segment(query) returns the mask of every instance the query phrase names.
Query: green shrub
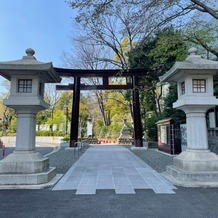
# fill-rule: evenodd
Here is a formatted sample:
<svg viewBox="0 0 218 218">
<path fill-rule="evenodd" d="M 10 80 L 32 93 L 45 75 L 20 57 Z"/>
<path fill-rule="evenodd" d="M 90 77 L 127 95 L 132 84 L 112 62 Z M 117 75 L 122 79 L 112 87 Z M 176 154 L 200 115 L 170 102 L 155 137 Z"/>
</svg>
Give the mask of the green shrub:
<svg viewBox="0 0 218 218">
<path fill-rule="evenodd" d="M 69 142 L 70 140 L 70 135 L 64 135 L 63 139 L 61 139 L 65 142 Z"/>
<path fill-rule="evenodd" d="M 40 131 L 36 131 L 36 136 L 63 136 L 63 133 L 59 131 L 53 131 L 53 132 L 50 130 L 38 130 Z"/>
</svg>

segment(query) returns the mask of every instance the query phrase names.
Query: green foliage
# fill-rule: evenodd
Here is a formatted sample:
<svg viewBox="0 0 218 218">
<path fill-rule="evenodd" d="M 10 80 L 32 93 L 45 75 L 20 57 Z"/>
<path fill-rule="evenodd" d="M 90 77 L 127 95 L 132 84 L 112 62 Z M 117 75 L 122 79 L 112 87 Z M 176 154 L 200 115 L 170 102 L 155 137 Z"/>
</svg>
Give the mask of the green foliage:
<svg viewBox="0 0 218 218">
<path fill-rule="evenodd" d="M 113 123 L 109 126 L 108 130 L 109 134 L 107 136 L 110 138 L 118 138 L 120 134 L 120 132 L 123 126 L 124 125 L 120 122 L 121 123 Z"/>
<path fill-rule="evenodd" d="M 48 118 L 48 113 L 45 112 L 47 111 L 41 111 L 37 114 L 36 118 L 36 122 L 38 125 L 45 124 Z"/>
<path fill-rule="evenodd" d="M 218 81 L 216 79 L 214 82 L 214 94 L 216 97 L 217 99 L 218 97 Z"/>
<path fill-rule="evenodd" d="M 79 122 L 81 133 L 81 135 L 84 135 L 86 131 L 87 121 L 87 120 L 89 116 L 88 105 L 86 104 L 87 98 L 88 97 L 82 96 L 80 98 L 80 107 Z"/>
<path fill-rule="evenodd" d="M 51 125 L 55 124 L 59 126 L 63 121 L 64 119 L 64 114 L 63 110 L 59 110 L 57 109 L 53 111 L 51 115 L 51 117 L 47 118 L 46 124 L 50 124 Z"/>
<path fill-rule="evenodd" d="M 63 136 L 63 133 L 59 131 L 44 130 L 39 130 L 41 131 L 36 131 L 36 136 Z"/>
<path fill-rule="evenodd" d="M 98 138 L 117 138 L 119 135 L 123 125 L 120 121 L 119 123 L 111 123 L 111 125 L 109 126 L 103 126 L 105 125 L 100 126 L 96 125 L 94 129 L 95 134 L 97 137 Z"/>
<path fill-rule="evenodd" d="M 129 108 L 128 101 L 125 100 L 124 96 L 120 93 L 116 91 L 110 91 L 109 93 L 108 91 L 106 106 L 106 110 L 110 111 L 111 121 L 116 119 L 117 120 L 122 121 L 124 116 L 128 115 L 130 112 L 129 113 Z"/>
<path fill-rule="evenodd" d="M 146 122 L 146 129 L 147 137 L 148 141 L 157 141 L 157 127 L 156 123 L 158 120 L 154 113 L 150 113 L 147 117 Z"/>
<path fill-rule="evenodd" d="M 1 105 L 3 106 L 2 109 L 3 113 L 2 111 L 2 119 L 0 121 L 0 125 L 1 127 L 5 125 L 7 130 L 16 131 L 16 128 L 17 116 L 14 110 L 15 109 L 12 109 L 8 107 Z M 2 102 L 1 102 L 2 104 L 4 103 Z"/>
<path fill-rule="evenodd" d="M 218 25 L 216 20 L 211 18 L 206 17 L 206 21 L 202 20 L 202 18 L 198 16 L 194 16 L 194 17 L 187 27 L 184 31 L 183 34 L 185 39 L 193 46 L 198 48 L 200 54 L 206 58 L 210 59 L 214 57 L 210 54 L 210 53 L 218 57 L 218 50 L 217 37 L 217 33 Z"/>
<path fill-rule="evenodd" d="M 63 139 L 61 139 L 65 142 L 69 142 L 70 140 L 70 135 L 68 134 L 69 135 L 64 135 Z"/>
<path fill-rule="evenodd" d="M 158 76 L 163 74 L 171 68 L 176 61 L 183 60 L 186 54 L 186 45 L 183 40 L 181 33 L 178 31 L 174 30 L 172 26 L 166 28 L 161 31 L 159 31 L 153 36 L 143 41 L 140 46 L 138 46 L 129 53 L 129 60 L 130 68 L 142 68 L 153 69 L 157 71 Z M 161 111 L 158 111 L 157 104 L 159 100 L 159 93 L 157 93 L 157 83 L 159 82 L 158 78 L 150 77 L 145 77 L 140 80 L 145 85 L 145 89 L 140 90 L 140 99 L 142 110 L 149 111 L 154 111 L 157 117 L 160 116 Z"/>
<path fill-rule="evenodd" d="M 4 136 L 16 136 L 16 130 L 12 129 L 7 129 L 6 132 L 4 132 L 0 131 L 0 135 Z M 3 134 L 4 135 L 2 135 L 2 134 Z"/>
<path fill-rule="evenodd" d="M 108 126 L 100 125 L 95 125 L 94 128 L 94 132 L 98 139 L 99 138 L 105 138 L 108 131 Z"/>
<path fill-rule="evenodd" d="M 159 75 L 162 75 L 171 68 L 176 61 L 180 61 L 185 59 L 187 52 L 186 43 L 185 45 L 184 40 L 180 31 L 174 30 L 173 26 L 166 28 L 156 34 L 156 39 L 155 37 L 156 42 L 154 48 L 150 50 L 149 55 L 150 57 L 153 61 L 152 67 L 159 70 Z"/>
<path fill-rule="evenodd" d="M 149 38 L 145 38 L 147 39 L 142 42 L 142 43 L 135 48 L 131 50 L 128 54 L 129 58 L 129 64 L 130 68 L 134 69 L 143 68 L 147 69 L 151 67 L 153 63 L 153 59 L 152 58 L 149 54 L 150 51 L 154 48 L 155 48 L 156 38 L 152 37 Z"/>
<path fill-rule="evenodd" d="M 153 69 L 157 70 L 159 76 L 163 74 L 171 68 L 176 61 L 184 60 L 187 52 L 186 44 L 185 44 L 180 31 L 174 30 L 172 26 L 171 26 L 159 31 L 154 35 L 149 38 L 147 38 L 138 46 L 129 53 L 129 62 L 130 68 L 142 68 Z"/>
<path fill-rule="evenodd" d="M 71 101 L 72 103 L 72 98 L 73 92 L 71 91 L 67 91 L 63 92 L 60 96 L 59 99 L 56 104 L 55 107 L 56 108 L 62 110 L 67 107 L 68 107 L 72 104 Z"/>
<path fill-rule="evenodd" d="M 110 91 L 106 91 L 108 92 L 103 92 L 104 106 L 105 114 L 107 117 L 107 119 L 109 122 L 107 126 L 104 121 L 100 117 L 96 117 L 94 124 L 94 133 L 97 138 L 107 138 L 109 137 L 114 138 L 118 137 L 122 128 L 123 122 L 123 118 L 125 117 L 130 121 L 131 121 L 131 117 L 129 103 L 127 100 L 125 100 L 124 92 Z"/>
<path fill-rule="evenodd" d="M 177 92 L 177 84 L 175 83 L 171 83 L 169 88 L 169 92 L 167 96 L 164 100 L 164 109 L 162 114 L 162 118 L 161 119 L 169 118 L 173 118 L 174 120 L 175 127 L 179 127 L 179 125 L 185 123 L 186 121 L 186 116 L 184 112 L 180 110 L 176 109 L 173 108 L 173 103 L 177 101 L 178 97 Z"/>
<path fill-rule="evenodd" d="M 174 30 L 172 26 L 171 26 L 159 31 L 155 34 L 149 38 L 147 38 L 138 46 L 129 53 L 129 62 L 130 68 L 141 68 L 152 69 L 156 71 L 158 76 L 162 75 L 171 68 L 176 61 L 180 61 L 185 59 L 186 53 L 186 45 L 184 42 L 181 32 Z M 156 122 L 163 117 L 169 115 L 170 117 L 173 116 L 178 122 L 181 117 L 179 113 L 172 108 L 172 103 L 176 99 L 169 96 L 166 108 L 171 108 L 171 113 L 166 113 L 167 109 L 164 110 L 164 116 L 162 113 L 161 102 L 160 104 L 161 97 L 161 93 L 156 87 L 161 86 L 158 77 L 150 77 L 141 78 L 140 82 L 144 84 L 146 88 L 140 89 L 140 95 L 141 111 L 143 111 L 143 117 L 144 131 L 146 130 L 149 140 L 156 140 L 157 135 L 157 131 Z M 175 95 L 177 94 L 172 91 L 171 95 Z"/>
<path fill-rule="evenodd" d="M 124 93 L 124 98 L 125 100 L 130 102 L 132 99 L 132 91 L 130 90 L 126 90 Z"/>
<path fill-rule="evenodd" d="M 12 120 L 11 118 L 10 126 L 9 124 L 8 129 L 7 131 L 10 132 L 8 131 L 15 133 L 16 132 L 17 124 L 17 119 L 15 116 Z"/>
</svg>

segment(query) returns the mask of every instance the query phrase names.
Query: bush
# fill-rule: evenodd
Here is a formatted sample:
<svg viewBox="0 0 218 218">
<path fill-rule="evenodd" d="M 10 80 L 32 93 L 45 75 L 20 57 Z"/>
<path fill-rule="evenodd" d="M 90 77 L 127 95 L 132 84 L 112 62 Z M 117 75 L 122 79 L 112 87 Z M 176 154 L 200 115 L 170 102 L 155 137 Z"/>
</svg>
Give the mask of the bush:
<svg viewBox="0 0 218 218">
<path fill-rule="evenodd" d="M 39 130 L 41 131 L 36 131 L 36 136 L 63 136 L 63 133 L 59 131 L 53 131 L 53 132 L 50 130 Z"/>
<path fill-rule="evenodd" d="M 70 135 L 64 135 L 63 139 L 61 139 L 65 142 L 69 142 L 70 140 Z"/>
<path fill-rule="evenodd" d="M 69 135 L 64 135 L 62 140 L 64 141 L 62 142 L 69 142 L 70 140 L 70 135 L 68 134 Z M 78 141 L 88 140 L 88 138 L 78 138 Z"/>
<path fill-rule="evenodd" d="M 5 133 L 3 133 L 4 136 L 16 136 L 16 132 L 12 130 L 9 129 Z M 1 134 L 2 134 L 2 133 Z"/>
</svg>

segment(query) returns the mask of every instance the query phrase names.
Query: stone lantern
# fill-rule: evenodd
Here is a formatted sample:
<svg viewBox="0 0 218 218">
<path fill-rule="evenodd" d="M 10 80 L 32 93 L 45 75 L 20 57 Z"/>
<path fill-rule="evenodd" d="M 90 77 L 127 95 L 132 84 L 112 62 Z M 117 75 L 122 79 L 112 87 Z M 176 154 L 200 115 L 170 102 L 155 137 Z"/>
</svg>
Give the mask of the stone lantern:
<svg viewBox="0 0 218 218">
<path fill-rule="evenodd" d="M 11 81 L 11 87 L 10 96 L 3 101 L 5 105 L 12 108 L 16 111 L 18 119 L 17 122 L 17 131 L 15 151 L 0 162 L 0 185 L 33 185 L 46 184 L 52 179 L 56 177 L 56 172 L 55 168 L 49 166 L 49 159 L 35 151 L 36 121 L 36 114 L 40 111 L 46 109 L 49 105 L 44 100 L 44 87 L 45 83 L 57 83 L 61 81 L 61 79 L 54 69 L 51 63 L 44 63 L 37 61 L 33 55 L 35 53 L 33 49 L 26 49 L 26 55 L 21 60 L 5 62 L 0 62 L 0 75 Z"/>
<path fill-rule="evenodd" d="M 178 96 L 178 100 L 173 105 L 174 108 L 183 110 L 186 114 L 187 136 L 187 149 L 181 153 L 181 154 L 174 158 L 172 166 L 167 166 L 166 171 L 164 175 L 175 184 L 186 186 L 218 186 L 218 156 L 208 150 L 208 142 L 206 120 L 206 112 L 218 104 L 218 100 L 213 93 L 213 77 L 218 74 L 218 62 L 202 59 L 197 53 L 197 49 L 192 47 L 189 51 L 189 55 L 184 62 L 176 62 L 174 66 L 165 74 L 159 79 L 164 82 L 177 82 Z"/>
<path fill-rule="evenodd" d="M 128 127 L 127 126 L 127 120 L 124 116 L 123 122 L 124 120 L 123 125 L 123 127 L 120 133 L 120 135 L 118 139 L 118 144 L 129 144 L 131 145 L 133 141 L 133 139 L 130 131 Z"/>
</svg>

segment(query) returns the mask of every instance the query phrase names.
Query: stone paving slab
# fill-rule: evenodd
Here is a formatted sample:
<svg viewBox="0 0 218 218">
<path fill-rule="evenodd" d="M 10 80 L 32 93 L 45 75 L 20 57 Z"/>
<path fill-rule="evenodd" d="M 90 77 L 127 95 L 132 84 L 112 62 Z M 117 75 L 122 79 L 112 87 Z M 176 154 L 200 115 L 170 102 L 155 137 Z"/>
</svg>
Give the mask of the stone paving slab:
<svg viewBox="0 0 218 218">
<path fill-rule="evenodd" d="M 152 189 L 155 193 L 168 194 L 173 194 L 176 187 L 166 180 L 158 173 L 136 156 L 126 148 L 122 146 L 108 146 L 96 145 L 88 149 L 53 188 L 54 191 L 63 190 L 76 190 L 76 195 L 89 194 L 96 194 L 96 190 L 113 189 L 116 194 L 135 194 L 135 189 Z"/>
</svg>

